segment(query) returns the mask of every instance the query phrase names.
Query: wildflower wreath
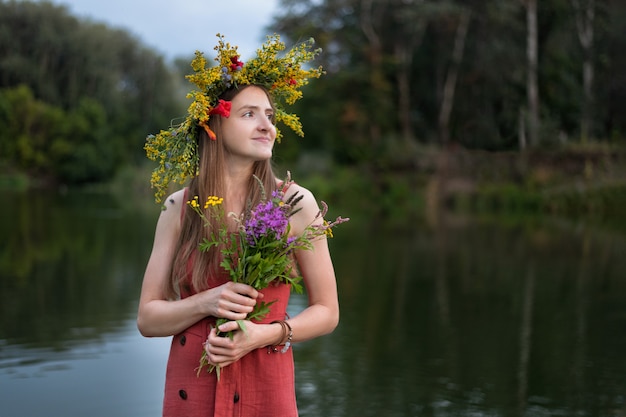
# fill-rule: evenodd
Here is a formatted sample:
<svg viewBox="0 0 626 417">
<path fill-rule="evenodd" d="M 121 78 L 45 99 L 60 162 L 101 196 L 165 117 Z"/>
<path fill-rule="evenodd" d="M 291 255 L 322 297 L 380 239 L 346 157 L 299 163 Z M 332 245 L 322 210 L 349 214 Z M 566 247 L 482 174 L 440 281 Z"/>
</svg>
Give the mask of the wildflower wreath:
<svg viewBox="0 0 626 417">
<path fill-rule="evenodd" d="M 220 100 L 220 96 L 228 89 L 246 85 L 259 85 L 265 87 L 271 96 L 275 106 L 276 122 L 281 122 L 300 136 L 304 136 L 301 123 L 297 115 L 284 111 L 285 106 L 293 104 L 302 97 L 301 88 L 312 78 L 319 78 L 323 73 L 322 67 L 304 68 L 305 64 L 312 60 L 320 53 L 322 49 L 312 49 L 314 44 L 313 38 L 295 46 L 283 54 L 285 45 L 276 34 L 267 37 L 266 41 L 256 52 L 256 56 L 244 63 L 240 59 L 237 46 L 230 46 L 221 34 L 217 34 L 218 43 L 215 48 L 217 65 L 209 66 L 202 52 L 197 50 L 191 64 L 194 73 L 185 77 L 198 88 L 187 94 L 187 98 L 194 100 L 189 106 L 185 120 L 180 125 L 173 125 L 168 129 L 147 137 L 145 148 L 148 158 L 159 163 L 152 173 L 151 184 L 155 191 L 155 198 L 158 203 L 163 199 L 170 183 L 177 182 L 181 184 L 198 174 L 198 162 L 197 141 L 199 129 L 203 129 L 213 141 L 216 137 L 207 124 L 212 114 L 228 115 L 230 103 Z M 280 142 L 281 134 L 277 128 L 277 141 Z"/>
</svg>

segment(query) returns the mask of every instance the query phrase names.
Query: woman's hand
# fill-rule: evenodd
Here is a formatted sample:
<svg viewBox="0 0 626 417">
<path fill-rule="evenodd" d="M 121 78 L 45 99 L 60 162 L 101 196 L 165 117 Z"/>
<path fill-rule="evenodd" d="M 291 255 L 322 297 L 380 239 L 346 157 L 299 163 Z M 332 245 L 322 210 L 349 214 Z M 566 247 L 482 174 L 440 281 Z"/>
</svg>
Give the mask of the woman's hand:
<svg viewBox="0 0 626 417">
<path fill-rule="evenodd" d="M 208 355 L 209 363 L 223 367 L 230 365 L 255 349 L 269 345 L 272 338 L 276 339 L 280 331 L 279 325 L 275 324 L 271 325 L 254 323 L 250 321 L 245 321 L 245 332 L 241 329 L 236 321 L 230 321 L 219 326 L 219 331 L 223 333 L 233 331 L 233 338 L 217 335 L 217 328 L 212 328 L 205 345 L 205 349 Z"/>
<path fill-rule="evenodd" d="M 202 292 L 197 295 L 198 301 L 206 315 L 231 320 L 244 320 L 249 312 L 251 312 L 256 304 L 258 298 L 262 298 L 263 294 L 259 292 L 249 285 L 239 283 L 229 282 L 220 286 Z"/>
</svg>

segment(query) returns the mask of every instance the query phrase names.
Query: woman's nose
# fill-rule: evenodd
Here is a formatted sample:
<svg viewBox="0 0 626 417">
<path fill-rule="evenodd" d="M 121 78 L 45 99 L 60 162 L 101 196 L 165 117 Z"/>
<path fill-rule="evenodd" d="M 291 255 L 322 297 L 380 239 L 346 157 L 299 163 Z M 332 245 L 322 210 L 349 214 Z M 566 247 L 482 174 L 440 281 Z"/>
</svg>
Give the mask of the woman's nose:
<svg viewBox="0 0 626 417">
<path fill-rule="evenodd" d="M 258 128 L 263 131 L 266 131 L 272 128 L 273 126 L 272 122 L 266 117 L 262 117 Z"/>
</svg>

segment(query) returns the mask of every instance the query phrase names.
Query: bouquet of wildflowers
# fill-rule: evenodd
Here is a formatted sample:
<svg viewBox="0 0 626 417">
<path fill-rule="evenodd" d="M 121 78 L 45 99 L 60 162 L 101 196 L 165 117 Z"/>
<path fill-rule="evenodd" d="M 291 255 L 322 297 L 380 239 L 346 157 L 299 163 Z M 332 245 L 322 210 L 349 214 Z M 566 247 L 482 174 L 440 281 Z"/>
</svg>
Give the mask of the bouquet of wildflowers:
<svg viewBox="0 0 626 417">
<path fill-rule="evenodd" d="M 331 228 L 350 219 L 339 217 L 334 221 L 312 224 L 327 214 L 328 206 L 321 201 L 322 208 L 315 218 L 301 236 L 290 236 L 289 218 L 299 210 L 296 205 L 303 198 L 296 192 L 284 201 L 284 191 L 276 189 L 268 199 L 260 179 L 255 177 L 261 186 L 262 196 L 260 203 L 250 209 L 247 216 L 238 216 L 231 214 L 238 226 L 234 233 L 228 231 L 222 206 L 223 199 L 215 196 L 208 197 L 203 210 L 196 196 L 186 203 L 204 220 L 205 226 L 211 227 L 205 210 L 221 224 L 218 230 L 210 230 L 209 235 L 199 245 L 200 250 L 207 251 L 214 246 L 221 251 L 222 259 L 220 266 L 227 272 L 232 281 L 247 284 L 258 290 L 266 288 L 273 283 L 283 283 L 290 284 L 293 291 L 302 293 L 301 276 L 295 275 L 291 254 L 298 249 L 310 250 L 315 239 L 324 235 L 332 236 Z M 269 302 L 260 301 L 245 319 L 260 321 L 266 316 L 274 300 Z M 205 348 L 200 359 L 199 373 L 203 367 L 207 365 L 209 373 L 215 370 L 219 380 L 220 371 L 219 366 L 209 364 Z M 237 320 L 238 324 L 242 331 L 246 331 L 244 320 Z M 218 318 L 215 326 L 219 326 L 229 320 Z M 287 189 L 290 181 L 288 177 L 282 190 Z M 233 337 L 232 332 L 227 332 L 224 336 Z"/>
</svg>

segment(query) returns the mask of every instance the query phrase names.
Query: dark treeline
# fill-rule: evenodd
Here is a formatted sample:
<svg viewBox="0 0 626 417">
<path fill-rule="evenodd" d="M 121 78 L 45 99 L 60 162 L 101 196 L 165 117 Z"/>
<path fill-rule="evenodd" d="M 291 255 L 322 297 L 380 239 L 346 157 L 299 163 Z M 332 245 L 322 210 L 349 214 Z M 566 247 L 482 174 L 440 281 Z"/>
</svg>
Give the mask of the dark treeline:
<svg viewBox="0 0 626 417">
<path fill-rule="evenodd" d="M 315 113 L 305 125 L 316 126 L 316 130 L 309 129 L 306 135 L 318 135 L 310 144 L 326 143 L 347 161 L 362 158 L 364 153 L 378 155 L 393 143 L 408 150 L 413 143 L 458 144 L 470 149 L 495 150 L 517 150 L 524 147 L 542 148 L 583 141 L 623 141 L 626 134 L 626 117 L 621 109 L 626 105 L 626 9 L 622 0 L 467 0 L 459 1 L 385 0 L 281 0 L 281 15 L 275 17 L 273 27 L 294 40 L 313 36 L 325 51 L 322 58 L 329 75 L 316 82 L 316 106 L 326 114 Z"/>
<path fill-rule="evenodd" d="M 597 142 L 626 145 L 626 54 L 626 8 L 622 0 L 439 0 L 281 0 L 279 10 L 267 32 L 278 32 L 290 43 L 314 37 L 324 51 L 320 59 L 328 73 L 306 90 L 306 99 L 296 103 L 306 134 L 305 140 L 287 138 L 279 148 L 279 162 L 291 163 L 300 150 L 313 151 L 336 164 L 374 168 L 374 172 L 390 168 L 401 171 L 420 169 L 424 146 L 489 151 L 516 152 L 521 149 L 559 149 L 568 144 Z M 182 60 L 169 66 L 161 56 L 127 32 L 70 15 L 66 8 L 43 2 L 0 0 L 0 173 L 20 172 L 62 183 L 73 184 L 109 180 L 119 167 L 143 161 L 143 139 L 183 113 L 186 105 L 178 87 L 185 82 L 181 74 Z M 210 54 L 215 39 L 209 37 L 205 51 Z"/>
<path fill-rule="evenodd" d="M 181 106 L 176 100 L 175 79 L 161 56 L 144 46 L 128 32 L 71 16 L 66 8 L 44 2 L 0 1 L 0 162 L 5 170 L 26 171 L 28 175 L 49 181 L 76 184 L 110 179 L 120 165 L 136 162 L 143 157 L 143 145 L 147 132 L 153 131 L 181 112 Z"/>
</svg>

